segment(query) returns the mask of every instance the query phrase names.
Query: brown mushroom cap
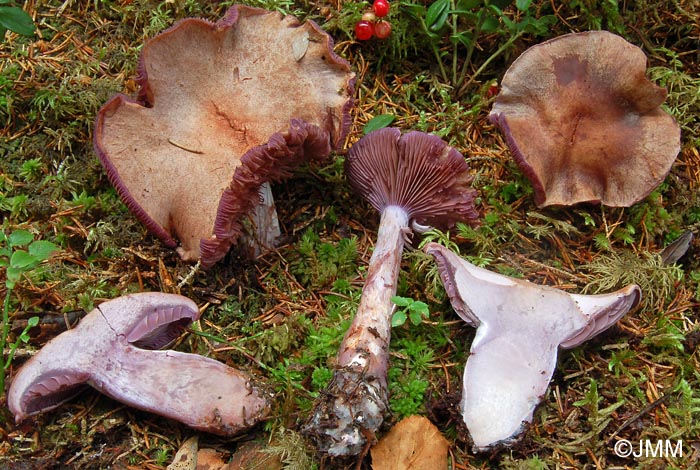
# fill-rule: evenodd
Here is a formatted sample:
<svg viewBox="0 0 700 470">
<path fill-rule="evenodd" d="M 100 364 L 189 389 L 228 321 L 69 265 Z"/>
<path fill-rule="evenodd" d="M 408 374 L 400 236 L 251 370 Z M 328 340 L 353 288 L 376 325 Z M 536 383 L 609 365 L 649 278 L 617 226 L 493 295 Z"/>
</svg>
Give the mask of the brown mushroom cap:
<svg viewBox="0 0 700 470">
<path fill-rule="evenodd" d="M 384 128 L 369 133 L 351 147 L 346 160 L 346 173 L 350 185 L 380 212 L 387 206 L 394 205 L 405 209 L 411 222 L 442 228 L 448 228 L 458 221 L 473 223 L 479 217 L 472 203 L 476 192 L 470 186 L 472 179 L 469 173 L 467 164 L 462 154 L 448 145 L 437 136 L 417 131 L 409 132 L 403 135 L 397 128 Z"/>
<path fill-rule="evenodd" d="M 306 160 L 326 158 L 331 149 L 342 144 L 350 123 L 349 114 L 354 78 L 348 63 L 334 54 L 332 39 L 311 21 L 300 25 L 295 18 L 251 7 L 233 6 L 218 23 L 192 18 L 184 19 L 145 44 L 139 62 L 139 82 L 141 87 L 137 100 L 118 94 L 104 105 L 97 116 L 94 139 L 96 151 L 123 200 L 145 225 L 171 247 L 181 244 L 180 253 L 184 260 L 201 260 L 206 267 L 221 258 L 239 235 L 241 218 L 256 205 L 260 184 L 286 176 L 293 167 Z M 200 240 L 206 247 L 200 254 Z"/>
<path fill-rule="evenodd" d="M 646 79 L 646 57 L 642 50 L 614 34 L 602 30 L 564 35 L 529 48 L 509 68 L 502 81 L 502 87 L 490 114 L 491 120 L 500 126 L 519 166 L 532 182 L 538 206 L 569 205 L 581 202 L 600 202 L 606 205 L 625 207 L 640 201 L 662 182 L 680 150 L 680 129 L 673 118 L 660 108 L 666 96 L 666 90 Z"/>
</svg>

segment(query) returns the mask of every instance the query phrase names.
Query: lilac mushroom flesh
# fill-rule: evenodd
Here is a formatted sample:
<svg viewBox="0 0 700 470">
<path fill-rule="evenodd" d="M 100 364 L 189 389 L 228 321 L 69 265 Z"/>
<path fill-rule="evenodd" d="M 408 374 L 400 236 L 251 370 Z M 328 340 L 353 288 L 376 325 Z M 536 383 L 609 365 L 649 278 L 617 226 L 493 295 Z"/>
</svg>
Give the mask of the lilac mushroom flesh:
<svg viewBox="0 0 700 470">
<path fill-rule="evenodd" d="M 617 35 L 604 31 L 591 31 L 564 35 L 531 47 L 517 58 L 503 77 L 501 89 L 490 113 L 490 119 L 500 127 L 519 166 L 532 183 L 537 206 L 570 205 L 582 202 L 598 202 L 611 206 L 627 207 L 641 200 L 663 181 L 680 150 L 680 128 L 673 118 L 660 107 L 666 97 L 666 90 L 652 83 L 646 76 L 646 56 L 642 50 Z"/>
<path fill-rule="evenodd" d="M 497 445 L 507 445 L 513 442 L 532 419 L 534 410 L 544 395 L 555 368 L 558 348 L 573 348 L 610 327 L 639 302 L 641 295 L 639 287 L 633 284 L 612 293 L 597 295 L 582 295 L 570 294 L 558 289 L 504 276 L 475 266 L 448 249 L 435 243 L 428 243 L 423 249 L 435 258 L 443 284 L 455 311 L 464 320 L 477 329 L 464 371 L 461 407 L 464 421 L 471 436 L 476 451 L 483 451 Z"/>
<path fill-rule="evenodd" d="M 439 137 L 419 132 L 410 132 L 402 136 L 398 129 L 386 128 L 368 134 L 350 148 L 346 162 L 346 172 L 349 184 L 381 214 L 376 244 L 370 260 L 358 310 L 341 344 L 332 381 L 317 404 L 311 418 L 305 427 L 305 432 L 314 438 L 320 451 L 331 456 L 348 456 L 360 453 L 382 423 L 388 402 L 387 375 L 391 331 L 392 299 L 396 292 L 403 247 L 413 228 L 420 229 L 426 226 L 449 227 L 457 221 L 474 222 L 477 216 L 473 203 L 474 192 L 470 187 L 471 179 L 465 159 L 458 151 L 446 145 Z"/>
<path fill-rule="evenodd" d="M 207 268 L 223 257 L 242 232 L 245 217 L 259 204 L 261 186 L 287 178 L 300 163 L 325 159 L 332 149 L 341 146 L 349 128 L 354 80 L 349 64 L 334 53 L 332 38 L 311 21 L 301 24 L 295 18 L 236 4 L 217 23 L 193 18 L 184 19 L 144 44 L 138 65 L 140 90 L 136 99 L 120 94 L 110 99 L 98 112 L 94 134 L 95 149 L 111 181 L 128 207 L 146 227 L 187 260 L 199 260 Z M 263 245 L 270 244 L 276 232 L 274 227 L 257 227 L 252 238 L 261 238 Z M 264 211 L 260 220 L 274 222 Z"/>
<path fill-rule="evenodd" d="M 266 416 L 269 407 L 267 399 L 246 374 L 214 360 L 197 355 L 167 350 L 155 350 L 172 342 L 188 324 L 199 318 L 199 310 L 194 302 L 180 295 L 157 293 L 142 293 L 124 296 L 103 303 L 82 319 L 76 328 L 67 331 L 52 339 L 20 369 L 13 379 L 8 394 L 8 405 L 17 422 L 36 414 L 56 408 L 88 385 L 127 405 L 174 419 L 194 428 L 220 435 L 233 435 L 245 429 Z"/>
</svg>

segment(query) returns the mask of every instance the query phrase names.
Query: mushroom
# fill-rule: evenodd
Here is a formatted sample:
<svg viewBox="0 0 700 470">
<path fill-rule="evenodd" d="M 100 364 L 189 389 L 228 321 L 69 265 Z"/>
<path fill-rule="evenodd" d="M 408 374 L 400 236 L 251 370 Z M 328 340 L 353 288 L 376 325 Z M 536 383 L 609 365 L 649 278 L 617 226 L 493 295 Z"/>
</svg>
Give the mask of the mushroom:
<svg viewBox="0 0 700 470">
<path fill-rule="evenodd" d="M 642 50 L 614 34 L 604 31 L 591 31 L 564 35 L 529 48 L 511 65 L 502 80 L 502 88 L 490 113 L 490 120 L 500 127 L 519 167 L 532 182 L 537 206 L 571 205 L 581 202 L 599 202 L 608 206 L 628 207 L 643 199 L 664 180 L 680 150 L 680 128 L 672 117 L 660 107 L 666 97 L 666 90 L 654 84 L 645 77 L 646 57 Z"/>
<path fill-rule="evenodd" d="M 139 94 L 135 100 L 120 93 L 105 103 L 97 115 L 94 136 L 94 146 L 110 180 L 127 206 L 147 228 L 173 248 L 186 260 L 199 260 L 207 268 L 224 256 L 241 232 L 244 216 L 251 213 L 259 202 L 261 185 L 288 177 L 291 171 L 302 162 L 327 158 L 332 148 L 341 146 L 349 128 L 354 78 L 348 63 L 334 54 L 332 38 L 311 21 L 301 24 L 293 17 L 236 4 L 216 23 L 194 18 L 184 19 L 145 44 L 138 65 Z M 264 245 L 277 233 L 274 227 L 256 227 Z M 275 221 L 276 217 L 265 216 L 258 220 Z M 262 212 L 275 209 L 270 203 Z"/>
<path fill-rule="evenodd" d="M 387 373 L 393 304 L 391 300 L 396 292 L 403 247 L 413 230 L 422 231 L 428 229 L 427 225 L 446 228 L 458 221 L 474 222 L 478 216 L 473 205 L 474 192 L 470 187 L 471 179 L 465 159 L 458 151 L 446 145 L 439 137 L 415 131 L 404 135 L 396 128 L 383 128 L 369 133 L 350 148 L 346 162 L 346 172 L 349 184 L 381 214 L 377 240 L 369 265 L 358 309 L 340 347 L 332 380 L 318 402 L 304 431 L 314 438 L 320 451 L 334 457 L 355 455 L 361 452 L 368 440 L 372 441 L 388 406 Z"/>
<path fill-rule="evenodd" d="M 157 293 L 142 293 L 123 296 L 103 303 L 82 319 L 78 326 L 53 338 L 15 374 L 8 393 L 8 405 L 18 423 L 30 416 L 56 408 L 82 390 L 86 384 L 127 405 L 177 420 L 193 428 L 220 435 L 232 435 L 250 426 L 265 416 L 268 410 L 268 401 L 248 375 L 212 359 L 197 355 L 168 350 L 154 350 L 172 342 L 189 323 L 198 319 L 200 313 L 195 303 L 180 295 Z"/>
<path fill-rule="evenodd" d="M 461 407 L 463 418 L 477 451 L 483 451 L 499 444 L 509 445 L 517 438 L 526 424 L 532 421 L 534 409 L 544 396 L 556 364 L 558 347 L 566 349 L 574 348 L 610 327 L 640 301 L 641 293 L 639 286 L 631 285 L 617 291 L 600 295 L 575 295 L 558 289 L 500 275 L 474 265 L 437 243 L 427 243 L 423 249 L 435 258 L 441 279 L 454 309 L 462 319 L 477 329 L 464 371 Z"/>
</svg>

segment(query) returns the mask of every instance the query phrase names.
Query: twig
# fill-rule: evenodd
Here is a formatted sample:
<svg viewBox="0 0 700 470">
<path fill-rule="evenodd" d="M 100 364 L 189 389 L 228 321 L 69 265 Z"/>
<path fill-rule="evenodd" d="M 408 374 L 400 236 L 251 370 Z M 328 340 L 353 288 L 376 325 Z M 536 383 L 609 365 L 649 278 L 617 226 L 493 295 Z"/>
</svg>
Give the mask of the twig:
<svg viewBox="0 0 700 470">
<path fill-rule="evenodd" d="M 666 401 L 669 397 L 669 395 L 664 395 L 654 401 L 641 410 L 636 414 L 627 420 L 604 442 L 607 447 L 615 437 L 622 431 L 628 427 L 633 423 Z"/>
</svg>

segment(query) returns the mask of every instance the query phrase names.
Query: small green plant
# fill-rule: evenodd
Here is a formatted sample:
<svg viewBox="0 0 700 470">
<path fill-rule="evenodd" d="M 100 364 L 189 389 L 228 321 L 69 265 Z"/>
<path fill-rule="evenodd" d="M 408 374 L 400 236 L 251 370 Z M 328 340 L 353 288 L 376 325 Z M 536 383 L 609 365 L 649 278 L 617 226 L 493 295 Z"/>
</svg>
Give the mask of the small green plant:
<svg viewBox="0 0 700 470">
<path fill-rule="evenodd" d="M 607 253 L 601 253 L 589 263 L 583 266 L 581 270 L 588 271 L 590 282 L 584 289 L 584 293 L 596 294 L 617 289 L 629 284 L 638 284 L 645 294 L 642 303 L 642 308 L 653 308 L 659 301 L 664 303 L 670 299 L 677 283 L 683 278 L 683 270 L 677 265 L 666 265 L 659 254 L 643 251 L 636 254 L 629 251 L 611 251 Z"/>
<path fill-rule="evenodd" d="M 541 36 L 548 34 L 550 26 L 557 20 L 553 15 L 536 16 L 531 0 L 443 0 L 436 0 L 427 8 L 421 5 L 411 4 L 406 5 L 411 14 L 418 19 L 423 33 L 428 37 L 443 80 L 447 83 L 451 82 L 457 96 L 462 95 L 488 67 L 493 61 L 507 50 L 521 37 L 526 34 Z M 496 33 L 505 39 L 495 51 L 474 70 L 472 70 L 474 52 L 479 49 L 479 42 L 482 36 Z M 514 3 L 518 13 L 512 19 L 503 10 Z M 448 48 L 442 47 L 446 37 L 451 44 L 451 55 Z M 461 59 L 463 47 L 466 51 Z"/>
<path fill-rule="evenodd" d="M 357 241 L 356 237 L 341 239 L 336 243 L 322 242 L 318 234 L 309 228 L 303 235 L 298 244 L 297 252 L 291 255 L 290 270 L 304 286 L 319 287 L 327 285 L 339 279 L 354 275 L 357 265 Z"/>
<path fill-rule="evenodd" d="M 391 320 L 392 327 L 397 327 L 402 326 L 408 318 L 413 325 L 419 325 L 423 320 L 429 318 L 429 309 L 427 304 L 421 301 L 417 301 L 409 298 L 398 296 L 392 296 L 391 301 L 399 308 L 394 313 Z"/>
<path fill-rule="evenodd" d="M 587 29 L 596 30 L 605 29 L 620 34 L 624 34 L 624 22 L 619 9 L 618 0 L 571 0 L 568 6 L 579 14 Z"/>
<path fill-rule="evenodd" d="M 9 320 L 10 302 L 13 290 L 23 275 L 31 271 L 42 262 L 48 259 L 59 247 L 52 242 L 41 240 L 35 240 L 32 234 L 25 230 L 16 230 L 8 234 L 3 230 L 0 234 L 0 268 L 6 268 L 6 293 L 3 305 L 3 314 L 2 333 L 0 337 L 0 351 L 4 352 L 9 334 Z M 0 372 L 0 393 L 4 393 L 4 387 L 5 373 L 10 366 L 16 350 L 20 343 L 29 341 L 28 330 L 38 324 L 38 318 L 34 317 L 29 320 L 27 325 L 16 341 L 10 347 L 7 359 L 3 361 L 3 366 Z"/>
<path fill-rule="evenodd" d="M 585 393 L 583 399 L 574 402 L 573 406 L 580 407 L 587 409 L 588 413 L 588 421 L 591 426 L 593 433 L 591 437 L 599 435 L 612 420 L 611 416 L 613 412 L 625 403 L 624 400 L 620 400 L 604 408 L 600 408 L 600 404 L 604 401 L 604 397 L 599 391 L 598 382 L 594 379 L 590 379 L 589 388 Z"/>
<path fill-rule="evenodd" d="M 26 36 L 32 36 L 35 30 L 35 26 L 31 16 L 19 7 L 13 6 L 11 0 L 0 0 L 0 40 L 4 39 L 5 35 L 8 30 Z"/>
</svg>

